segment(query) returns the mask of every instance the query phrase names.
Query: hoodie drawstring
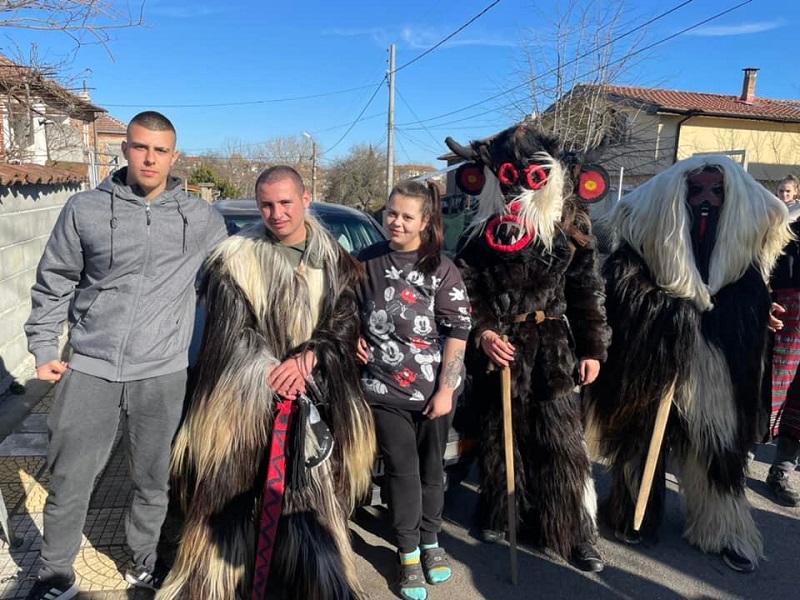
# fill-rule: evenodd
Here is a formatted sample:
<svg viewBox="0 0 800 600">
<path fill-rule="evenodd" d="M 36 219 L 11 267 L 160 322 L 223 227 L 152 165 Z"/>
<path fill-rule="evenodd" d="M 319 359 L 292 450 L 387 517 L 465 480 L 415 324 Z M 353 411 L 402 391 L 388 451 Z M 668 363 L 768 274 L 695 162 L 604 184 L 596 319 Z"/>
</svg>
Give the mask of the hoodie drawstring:
<svg viewBox="0 0 800 600">
<path fill-rule="evenodd" d="M 176 206 L 177 204 L 177 209 L 182 219 L 183 223 L 182 253 L 186 254 L 186 230 L 188 225 L 188 221 L 183 211 L 179 201 L 175 197 Z"/>
<path fill-rule="evenodd" d="M 111 235 L 109 268 L 111 268 L 113 264 L 114 250 L 114 231 L 117 226 L 117 221 L 114 210 L 115 206 L 115 192 L 112 187 L 111 198 L 111 217 L 110 221 Z"/>
<path fill-rule="evenodd" d="M 111 238 L 110 253 L 109 268 L 113 267 L 114 253 L 114 231 L 117 227 L 118 223 L 115 214 L 115 192 L 112 188 L 111 197 L 111 218 L 109 223 L 111 231 Z M 175 202 L 183 223 L 182 240 L 182 253 L 186 254 L 186 232 L 188 225 L 188 220 L 178 200 L 174 199 Z"/>
</svg>

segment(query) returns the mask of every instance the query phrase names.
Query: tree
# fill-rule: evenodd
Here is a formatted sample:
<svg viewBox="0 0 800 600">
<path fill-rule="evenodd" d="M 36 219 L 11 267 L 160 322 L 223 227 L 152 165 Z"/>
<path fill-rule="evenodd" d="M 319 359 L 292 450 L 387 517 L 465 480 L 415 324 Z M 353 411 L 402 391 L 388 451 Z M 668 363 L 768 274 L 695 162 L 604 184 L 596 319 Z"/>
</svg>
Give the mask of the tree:
<svg viewBox="0 0 800 600">
<path fill-rule="evenodd" d="M 646 32 L 646 28 L 633 26 L 628 20 L 626 31 L 621 32 L 621 21 L 626 12 L 624 3 L 607 0 L 582 1 L 568 0 L 549 15 L 543 15 L 540 21 L 546 26 L 527 32 L 522 76 L 528 87 L 511 100 L 511 113 L 514 121 L 535 120 L 545 130 L 562 139 L 570 141 L 570 150 L 583 151 L 596 147 L 603 141 L 627 145 L 632 141 L 631 120 L 608 105 L 606 89 L 632 70 L 639 56 L 638 48 Z M 537 31 L 548 32 L 541 36 Z"/>
<path fill-rule="evenodd" d="M 386 155 L 381 151 L 376 151 L 372 145 L 359 145 L 352 148 L 346 157 L 336 161 L 328 170 L 326 176 L 327 187 L 324 197 L 326 201 L 339 204 L 353 206 L 363 211 L 371 211 L 383 206 L 386 200 Z"/>
<path fill-rule="evenodd" d="M 109 1 L 103 0 L 8 0 L 0 3 L 0 28 L 59 32 L 68 36 L 79 46 L 88 41 L 99 43 L 108 49 L 111 30 L 133 27 L 144 24 L 143 16 L 144 2 L 139 3 L 137 11 L 124 11 Z"/>
<path fill-rule="evenodd" d="M 227 140 L 224 147 L 221 151 L 205 153 L 199 158 L 201 162 L 211 168 L 221 177 L 229 182 L 237 189 L 249 196 L 253 195 L 254 185 L 260 173 L 268 167 L 278 165 L 287 165 L 298 171 L 307 187 L 311 187 L 313 143 L 304 137 L 295 136 L 275 137 L 261 144 L 249 144 L 239 140 Z M 181 156 L 173 171 L 179 176 L 188 177 L 193 164 L 198 158 Z M 318 181 L 324 176 L 323 171 L 318 167 Z"/>
<path fill-rule="evenodd" d="M 214 169 L 204 163 L 199 163 L 192 166 L 187 177 L 187 183 L 195 185 L 206 184 L 212 184 L 219 193 L 219 197 L 224 198 L 238 198 L 242 196 L 242 192 L 237 186 L 227 179 L 219 175 Z"/>
<path fill-rule="evenodd" d="M 10 37 L 9 31 L 21 29 L 65 34 L 74 42 L 74 50 L 58 62 L 47 62 L 39 60 L 37 44 L 33 43 L 26 51 L 15 45 L 16 55 L 12 57 L 0 56 L 0 108 L 8 114 L 8 134 L 1 149 L 5 160 L 25 162 L 34 158 L 44 162 L 37 154 L 43 146 L 46 150 L 46 161 L 87 162 L 86 155 L 89 150 L 84 143 L 82 131 L 72 126 L 72 119 L 87 122 L 93 121 L 101 109 L 93 105 L 81 94 L 72 93 L 64 76 L 67 64 L 84 43 L 99 43 L 108 50 L 111 30 L 137 26 L 143 23 L 142 11 L 144 3 L 139 4 L 138 14 L 124 10 L 106 0 L 9 0 L 0 3 L 0 28 Z"/>
</svg>

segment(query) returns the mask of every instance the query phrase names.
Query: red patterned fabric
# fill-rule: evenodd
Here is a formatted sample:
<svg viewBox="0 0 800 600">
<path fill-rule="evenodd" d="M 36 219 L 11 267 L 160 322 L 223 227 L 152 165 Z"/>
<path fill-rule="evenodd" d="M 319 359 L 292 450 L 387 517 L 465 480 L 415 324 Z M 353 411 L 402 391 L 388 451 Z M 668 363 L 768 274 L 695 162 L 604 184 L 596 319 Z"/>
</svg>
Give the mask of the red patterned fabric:
<svg viewBox="0 0 800 600">
<path fill-rule="evenodd" d="M 800 367 L 800 290 L 793 289 L 775 290 L 775 301 L 786 309 L 786 313 L 780 316 L 785 325 L 775 335 L 772 363 L 772 407 L 770 423 L 770 432 L 772 436 L 780 434 L 789 435 L 796 439 L 800 439 L 800 381 L 792 385 Z"/>
<path fill-rule="evenodd" d="M 251 600 L 263 600 L 266 591 L 278 522 L 281 512 L 286 480 L 286 456 L 285 452 L 288 430 L 291 424 L 292 414 L 296 407 L 294 401 L 283 401 L 277 404 L 277 411 L 270 448 L 269 463 L 264 486 L 258 543 L 251 596 Z"/>
</svg>

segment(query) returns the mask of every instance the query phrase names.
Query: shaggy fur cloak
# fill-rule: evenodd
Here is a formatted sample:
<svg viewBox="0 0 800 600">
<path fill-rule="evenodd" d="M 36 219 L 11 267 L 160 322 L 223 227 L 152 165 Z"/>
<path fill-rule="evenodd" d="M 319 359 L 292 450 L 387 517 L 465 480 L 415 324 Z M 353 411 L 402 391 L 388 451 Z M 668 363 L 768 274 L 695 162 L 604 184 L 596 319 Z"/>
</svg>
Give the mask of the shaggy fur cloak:
<svg viewBox="0 0 800 600">
<path fill-rule="evenodd" d="M 756 441 L 761 407 L 761 386 L 770 302 L 766 279 L 788 236 L 786 207 L 732 161 L 725 156 L 698 156 L 678 163 L 625 197 L 616 209 L 612 220 L 619 237 L 618 246 L 604 265 L 608 319 L 614 333 L 608 359 L 590 393 L 587 439 L 609 463 L 613 481 L 608 516 L 617 531 L 628 533 L 632 527 L 634 507 L 658 406 L 663 396 L 671 394 L 673 405 L 641 533 L 654 540 L 664 512 L 666 452 L 671 449 L 687 508 L 686 538 L 705 552 L 720 553 L 726 546 L 755 562 L 763 555 L 761 538 L 752 519 L 745 495 L 747 453 Z M 687 176 L 710 165 L 721 169 L 724 179 L 724 194 L 707 282 L 702 279 L 692 251 L 690 212 L 687 203 Z"/>
<path fill-rule="evenodd" d="M 582 429 L 580 399 L 574 391 L 579 357 L 604 360 L 610 337 L 603 305 L 602 284 L 597 266 L 596 250 L 587 211 L 572 195 L 571 166 L 563 161 L 556 141 L 524 126 L 503 132 L 489 144 L 474 149 L 485 165 L 486 184 L 480 197 L 480 208 L 470 236 L 457 258 L 472 304 L 476 334 L 488 329 L 509 337 L 517 358 L 511 365 L 517 515 L 521 537 L 539 546 L 549 547 L 566 558 L 577 544 L 594 543 L 596 500 Z M 497 531 L 506 530 L 507 506 L 500 377 L 499 371 L 487 371 L 488 359 L 476 342 L 469 345 L 468 368 L 473 377 L 472 399 L 482 417 L 480 526 Z M 518 251 L 500 251 L 487 240 L 486 232 L 496 217 L 508 218 L 511 203 L 518 203 L 525 228 L 536 238 Z M 542 166 L 548 174 L 547 184 L 538 190 L 502 189 L 494 172 L 506 161 L 524 165 L 534 162 Z M 549 317 L 538 325 L 532 316 L 538 311 Z M 528 314 L 530 319 L 518 323 L 519 316 Z"/>
<path fill-rule="evenodd" d="M 288 457 L 286 487 L 268 584 L 268 594 L 299 600 L 345 600 L 363 597 L 354 566 L 347 521 L 354 504 L 368 491 L 375 450 L 374 427 L 360 388 L 355 360 L 359 326 L 354 288 L 360 273 L 358 266 L 330 237 L 313 218 L 307 215 L 308 245 L 304 261 L 309 268 L 292 269 L 263 225 L 254 226 L 223 242 L 208 260 L 205 289 L 208 311 L 195 394 L 184 424 L 177 435 L 173 453 L 173 487 L 185 511 L 186 521 L 175 565 L 158 596 L 159 600 L 185 599 L 226 600 L 250 597 L 267 454 L 278 400 L 267 382 L 268 372 L 286 358 L 311 349 L 317 358 L 309 393 L 336 441 L 332 458 L 306 472 L 306 485 L 296 488 L 291 485 L 292 457 Z M 308 429 L 305 436 L 307 453 L 316 451 L 314 437 Z"/>
</svg>

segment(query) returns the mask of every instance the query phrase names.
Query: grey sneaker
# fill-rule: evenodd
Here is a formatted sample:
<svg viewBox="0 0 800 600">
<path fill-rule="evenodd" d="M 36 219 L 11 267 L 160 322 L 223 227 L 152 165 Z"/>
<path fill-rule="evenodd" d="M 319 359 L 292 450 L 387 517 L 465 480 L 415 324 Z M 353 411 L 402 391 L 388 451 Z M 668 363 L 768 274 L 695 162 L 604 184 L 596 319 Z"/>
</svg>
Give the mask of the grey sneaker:
<svg viewBox="0 0 800 600">
<path fill-rule="evenodd" d="M 59 577 L 54 577 L 42 580 L 37 580 L 33 587 L 26 596 L 26 600 L 69 600 L 75 598 L 78 594 L 79 588 L 74 576 L 70 579 Z"/>
<path fill-rule="evenodd" d="M 791 485 L 789 479 L 789 473 L 771 466 L 766 482 L 773 494 L 775 499 L 780 503 L 786 506 L 793 507 L 800 505 L 800 494 Z"/>
</svg>

